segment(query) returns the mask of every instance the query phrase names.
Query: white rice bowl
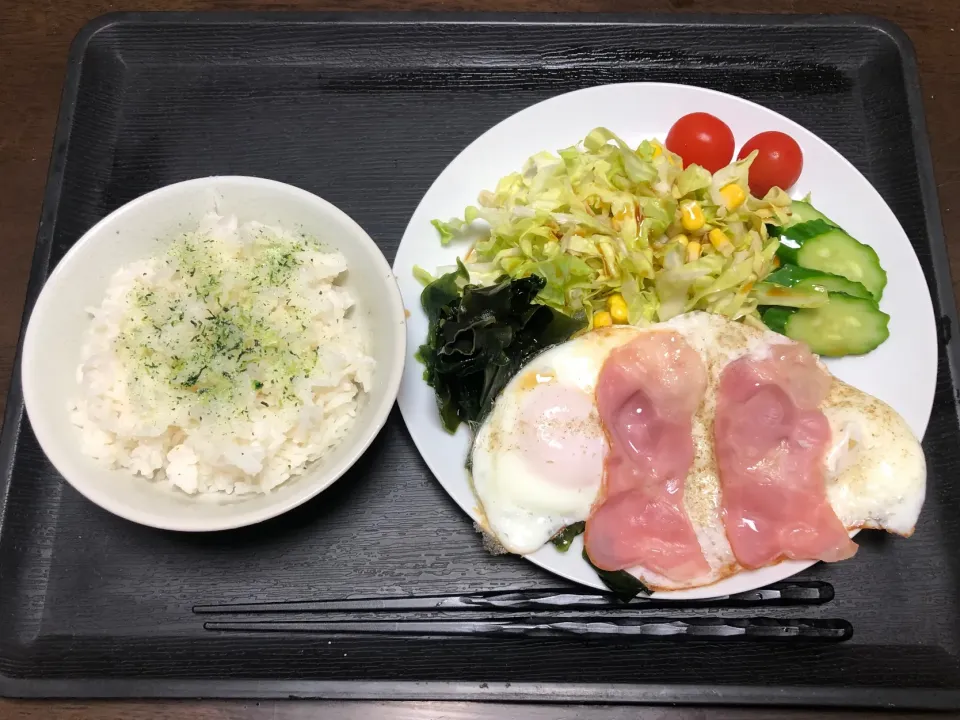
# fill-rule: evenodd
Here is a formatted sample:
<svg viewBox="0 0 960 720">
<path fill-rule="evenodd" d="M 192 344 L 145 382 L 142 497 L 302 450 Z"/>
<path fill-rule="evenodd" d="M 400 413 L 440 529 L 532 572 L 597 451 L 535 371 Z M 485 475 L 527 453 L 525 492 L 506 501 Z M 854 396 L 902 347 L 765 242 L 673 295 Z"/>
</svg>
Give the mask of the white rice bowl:
<svg viewBox="0 0 960 720">
<path fill-rule="evenodd" d="M 181 387 L 180 378 L 221 359 L 207 356 L 175 374 L 153 361 L 147 371 L 141 359 L 125 348 L 134 332 L 151 344 L 151 358 L 164 351 L 191 354 L 208 339 L 200 336 L 220 301 L 200 298 L 188 290 L 199 283 L 170 252 L 123 266 L 112 276 L 101 306 L 88 309 L 93 318 L 84 343 L 76 378 L 81 392 L 72 405 L 72 419 L 82 432 L 81 451 L 111 467 L 122 468 L 135 475 L 167 482 L 187 494 L 220 492 L 241 494 L 270 491 L 334 448 L 353 426 L 363 394 L 371 385 L 375 362 L 366 351 L 368 341 L 351 310 L 355 298 L 336 281 L 349 270 L 343 253 L 328 251 L 279 227 L 269 227 L 255 221 L 239 225 L 236 218 L 211 214 L 203 218 L 197 230 L 175 241 L 173 247 L 200 248 L 224 295 L 246 299 L 261 316 L 257 328 L 288 335 L 306 362 L 307 371 L 295 378 L 277 378 L 267 362 L 253 363 L 249 351 L 240 362 L 220 362 L 230 369 L 230 382 L 222 381 L 228 370 L 211 369 L 223 386 L 205 394 Z M 293 260 L 283 283 L 265 286 L 251 283 L 251 268 L 264 267 L 263 256 L 278 248 L 295 250 L 282 257 Z M 289 397 L 270 397 L 273 384 L 282 385 Z M 152 298 L 145 308 L 139 299 Z M 152 318 L 156 324 L 143 330 Z"/>
<path fill-rule="evenodd" d="M 31 307 L 20 359 L 20 378 L 29 425 L 24 419 L 22 439 L 33 434 L 53 467 L 74 490 L 103 509 L 139 524 L 176 531 L 216 531 L 253 524 L 295 508 L 329 487 L 367 452 L 367 464 L 381 462 L 379 446 L 367 451 L 388 418 L 396 397 L 406 355 L 405 312 L 393 272 L 376 243 L 356 222 L 328 202 L 299 188 L 266 179 L 236 176 L 214 176 L 176 183 L 144 195 L 115 210 L 78 239 L 55 267 Z M 251 385 L 231 382 L 239 368 L 214 363 L 213 368 L 230 376 L 220 383 L 211 376 L 172 362 L 173 389 L 210 392 L 210 404 L 190 402 L 178 409 L 158 378 L 143 377 L 144 365 L 130 373 L 120 368 L 116 351 L 121 298 L 129 294 L 131 277 L 162 255 L 177 238 L 197 230 L 213 212 L 223 217 L 237 216 L 237 235 L 266 226 L 317 240 L 316 273 L 297 263 L 300 279 L 328 295 L 329 304 L 302 304 L 300 311 L 314 333 L 286 333 L 301 361 L 312 344 L 316 360 L 296 367 L 291 383 L 271 387 L 283 364 L 257 361 L 242 368 Z M 57 486 L 64 509 L 83 511 L 67 486 Z M 218 412 L 215 423 L 196 410 L 222 403 L 234 412 Z M 154 351 L 184 341 L 167 327 Z M 161 275 L 139 290 L 165 292 L 161 268 Z M 183 306 L 183 322 L 202 319 Z M 151 316 L 164 329 L 171 317 Z M 282 408 L 273 407 L 276 397 L 284 397 Z M 144 344 L 127 342 L 127 350 Z"/>
</svg>

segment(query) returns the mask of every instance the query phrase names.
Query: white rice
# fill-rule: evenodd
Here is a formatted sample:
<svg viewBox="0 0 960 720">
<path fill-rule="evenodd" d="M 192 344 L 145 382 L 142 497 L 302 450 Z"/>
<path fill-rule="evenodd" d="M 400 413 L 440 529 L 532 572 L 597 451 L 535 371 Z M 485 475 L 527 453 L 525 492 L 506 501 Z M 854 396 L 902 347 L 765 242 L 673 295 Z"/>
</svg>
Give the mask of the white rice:
<svg viewBox="0 0 960 720">
<path fill-rule="evenodd" d="M 93 318 L 85 337 L 77 379 L 80 391 L 72 407 L 72 420 L 81 430 L 83 452 L 108 466 L 171 485 L 187 493 L 267 493 L 334 449 L 350 430 L 375 369 L 364 335 L 350 311 L 354 298 L 337 282 L 347 270 L 346 260 L 339 252 L 327 252 L 311 238 L 255 223 L 239 226 L 235 218 L 205 217 L 196 232 L 179 237 L 163 255 L 125 265 L 113 275 L 100 307 L 88 309 Z"/>
</svg>

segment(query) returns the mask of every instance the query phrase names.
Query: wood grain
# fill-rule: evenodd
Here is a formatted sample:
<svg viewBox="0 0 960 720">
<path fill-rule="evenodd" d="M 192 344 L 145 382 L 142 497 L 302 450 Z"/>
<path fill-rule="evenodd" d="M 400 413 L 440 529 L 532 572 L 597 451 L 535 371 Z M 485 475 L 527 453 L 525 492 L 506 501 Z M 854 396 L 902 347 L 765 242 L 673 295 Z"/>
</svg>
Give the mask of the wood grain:
<svg viewBox="0 0 960 720">
<path fill-rule="evenodd" d="M 0 405 L 5 400 L 19 331 L 27 276 L 34 243 L 69 43 L 85 22 L 103 13 L 121 9 L 104 0 L 24 1 L 0 0 L 0 215 L 5 256 L 0 266 L 0 285 L 5 293 L 0 310 Z M 748 0 L 493 0 L 345 0 L 341 2 L 214 0 L 127 0 L 122 10 L 229 10 L 250 9 L 327 10 L 422 10 L 588 12 L 849 12 L 882 16 L 902 26 L 915 44 L 920 68 L 937 181 L 954 278 L 960 278 L 960 205 L 952 198 L 960 188 L 960 125 L 954 117 L 960 90 L 960 39 L 957 28 L 960 22 L 955 0 L 919 0 L 911 4 L 893 0 L 771 0 L 761 4 Z M 305 703 L 261 702 L 49 703 L 0 701 L 0 719 L 27 718 L 85 719 L 90 718 L 196 718 L 203 720 L 234 718 L 462 718 L 503 718 L 521 715 L 517 706 L 465 703 Z M 610 718 L 774 718 L 803 717 L 804 713 L 680 708 L 588 708 L 549 706 L 523 708 L 522 717 L 564 719 L 577 717 Z M 819 717 L 840 718 L 840 713 L 819 713 Z"/>
</svg>

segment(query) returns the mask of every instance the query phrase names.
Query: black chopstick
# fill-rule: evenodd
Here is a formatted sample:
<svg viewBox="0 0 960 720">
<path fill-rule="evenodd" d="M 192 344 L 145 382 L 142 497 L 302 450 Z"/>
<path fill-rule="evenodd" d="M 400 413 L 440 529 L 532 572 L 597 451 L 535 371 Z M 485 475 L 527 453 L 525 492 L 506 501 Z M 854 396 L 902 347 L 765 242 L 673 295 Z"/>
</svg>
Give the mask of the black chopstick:
<svg viewBox="0 0 960 720">
<path fill-rule="evenodd" d="M 798 639 L 838 642 L 851 638 L 854 630 L 849 622 L 837 619 L 717 618 L 634 618 L 541 621 L 536 620 L 428 621 L 304 621 L 300 622 L 278 621 L 218 621 L 205 623 L 204 628 L 211 631 L 302 633 L 340 635 L 350 634 L 441 636 L 499 636 L 546 637 L 568 636 L 597 637 L 699 638 L 716 639 L 764 639 L 775 640 Z"/>
<path fill-rule="evenodd" d="M 510 591 L 455 595 L 344 599 L 311 601 L 291 601 L 260 603 L 206 604 L 194 606 L 193 611 L 199 614 L 287 613 L 334 613 L 388 611 L 395 612 L 409 612 L 431 610 L 458 611 L 481 610 L 526 611 L 553 610 L 573 610 L 635 607 L 676 607 L 707 606 L 738 607 L 824 604 L 834 598 L 834 589 L 829 583 L 817 581 L 794 581 L 777 583 L 765 588 L 709 600 L 675 601 L 639 597 L 627 604 L 606 593 L 581 593 L 565 591 Z"/>
</svg>

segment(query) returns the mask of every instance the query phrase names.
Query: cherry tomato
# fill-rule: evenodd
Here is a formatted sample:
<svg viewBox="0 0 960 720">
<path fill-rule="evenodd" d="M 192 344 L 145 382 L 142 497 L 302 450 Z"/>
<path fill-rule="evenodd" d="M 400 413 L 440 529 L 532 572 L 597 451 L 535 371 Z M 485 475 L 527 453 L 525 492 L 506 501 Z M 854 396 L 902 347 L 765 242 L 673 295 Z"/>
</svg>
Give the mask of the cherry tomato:
<svg viewBox="0 0 960 720">
<path fill-rule="evenodd" d="M 668 150 L 682 157 L 684 167 L 691 164 L 700 165 L 712 173 L 728 165 L 732 161 L 735 145 L 733 133 L 723 121 L 708 113 L 698 112 L 683 116 L 673 125 L 668 134 L 665 143 Z"/>
<path fill-rule="evenodd" d="M 749 140 L 740 151 L 737 159 L 741 160 L 755 150 L 759 151 L 749 170 L 749 184 L 751 192 L 754 196 L 762 198 L 773 186 L 785 190 L 794 184 L 801 174 L 803 163 L 803 155 L 798 143 L 790 136 L 778 131 L 767 131 L 759 134 Z"/>
</svg>

